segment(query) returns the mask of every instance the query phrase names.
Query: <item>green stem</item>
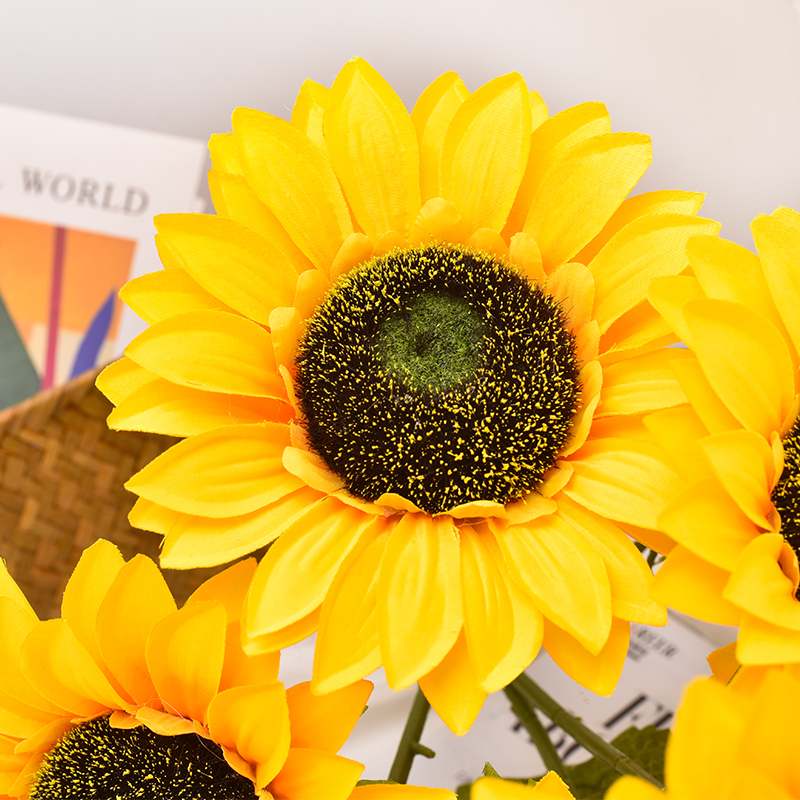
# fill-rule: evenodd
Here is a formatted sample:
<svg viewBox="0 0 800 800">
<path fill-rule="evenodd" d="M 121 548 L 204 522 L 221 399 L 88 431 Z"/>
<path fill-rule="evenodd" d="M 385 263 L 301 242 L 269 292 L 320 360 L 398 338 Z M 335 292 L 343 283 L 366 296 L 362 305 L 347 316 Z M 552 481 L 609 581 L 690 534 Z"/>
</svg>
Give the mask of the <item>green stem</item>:
<svg viewBox="0 0 800 800">
<path fill-rule="evenodd" d="M 419 687 L 408 717 L 389 776 L 389 780 L 397 783 L 406 784 L 415 755 L 420 754 L 430 758 L 435 754 L 430 749 L 420 745 L 420 739 L 430 706 L 430 705 Z"/>
<path fill-rule="evenodd" d="M 513 685 L 506 686 L 504 690 L 511 704 L 512 710 L 526 730 L 542 758 L 546 769 L 554 771 L 560 776 L 572 794 L 576 793 L 563 763 L 535 711 L 526 700 L 525 696 Z"/>
<path fill-rule="evenodd" d="M 570 714 L 523 672 L 511 685 L 520 691 L 533 705 L 541 710 L 550 720 L 575 739 L 575 741 L 608 766 L 624 775 L 634 775 L 643 779 L 663 790 L 664 786 L 632 759 L 589 729 L 577 718 Z"/>
</svg>

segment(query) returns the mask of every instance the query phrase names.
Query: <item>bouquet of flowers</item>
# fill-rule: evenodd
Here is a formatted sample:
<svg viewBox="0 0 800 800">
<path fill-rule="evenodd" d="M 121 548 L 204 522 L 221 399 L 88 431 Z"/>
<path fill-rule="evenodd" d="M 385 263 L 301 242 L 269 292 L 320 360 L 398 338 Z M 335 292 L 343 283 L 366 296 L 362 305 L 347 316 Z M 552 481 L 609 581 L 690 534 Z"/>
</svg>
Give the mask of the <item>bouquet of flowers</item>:
<svg viewBox="0 0 800 800">
<path fill-rule="evenodd" d="M 84 552 L 65 591 L 61 619 L 39 621 L 8 572 L 0 573 L 0 636 L 4 679 L 0 688 L 0 795 L 35 800 L 77 798 L 443 798 L 456 788 L 406 785 L 413 757 L 431 754 L 420 740 L 430 706 L 456 736 L 470 729 L 488 694 L 503 690 L 549 772 L 508 782 L 487 763 L 484 777 L 459 792 L 474 798 L 800 797 L 791 724 L 800 708 L 800 377 L 800 214 L 783 207 L 752 222 L 757 254 L 718 237 L 720 224 L 697 216 L 703 196 L 673 189 L 630 195 L 651 161 L 650 139 L 641 133 L 613 132 L 605 106 L 591 101 L 553 114 L 517 73 L 498 77 L 471 93 L 455 72 L 434 79 L 409 113 L 389 85 L 365 60 L 347 62 L 329 88 L 305 81 L 288 121 L 254 109 L 236 109 L 231 133 L 211 136 L 209 184 L 216 214 L 166 214 L 155 219 L 163 270 L 131 280 L 120 297 L 150 325 L 97 380 L 114 405 L 109 426 L 182 437 L 125 484 L 137 497 L 130 523 L 162 536 L 161 568 L 189 569 L 234 563 L 207 580 L 179 610 L 157 565 L 141 554 L 126 563 L 114 545 L 102 539 Z M 625 662 L 632 624 L 665 625 L 668 606 L 703 620 L 738 626 L 738 641 L 708 656 L 715 676 L 689 685 L 670 740 L 647 759 L 609 745 L 524 673 L 542 647 L 568 676 L 597 694 L 612 694 Z M 390 775 L 362 778 L 363 765 L 337 754 L 364 710 L 372 687 L 366 677 L 381 667 L 391 690 L 419 687 Z M 547 736 L 539 712 L 568 732 L 619 779 L 580 788 Z M 313 679 L 286 689 L 278 679 L 279 652 L 316 632 Z"/>
</svg>

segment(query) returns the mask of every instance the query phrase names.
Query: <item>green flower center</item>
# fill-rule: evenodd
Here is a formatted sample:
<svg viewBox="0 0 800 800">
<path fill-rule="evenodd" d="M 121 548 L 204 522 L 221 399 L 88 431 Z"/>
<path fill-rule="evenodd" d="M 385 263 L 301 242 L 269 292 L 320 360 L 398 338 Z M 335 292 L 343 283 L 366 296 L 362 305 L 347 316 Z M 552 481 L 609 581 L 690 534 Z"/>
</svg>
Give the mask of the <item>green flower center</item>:
<svg viewBox="0 0 800 800">
<path fill-rule="evenodd" d="M 780 515 L 781 523 L 781 532 L 789 545 L 800 558 L 800 419 L 799 417 L 783 439 L 784 459 L 784 469 L 778 482 L 772 491 L 771 498 L 773 505 Z M 800 600 L 800 587 L 797 595 Z"/>
<path fill-rule="evenodd" d="M 504 262 L 485 253 L 453 245 L 436 246 L 398 250 L 354 269 L 334 287 L 309 321 L 296 358 L 298 394 L 310 446 L 353 494 L 371 501 L 388 492 L 399 494 L 434 515 L 471 501 L 484 500 L 506 503 L 536 488 L 568 439 L 579 396 L 578 366 L 573 339 L 558 303 Z"/>
<path fill-rule="evenodd" d="M 132 800 L 136 798 L 157 800 L 257 800 L 252 782 L 234 771 L 225 761 L 219 746 L 194 734 L 175 736 L 161 736 L 142 726 L 132 729 L 117 729 L 110 726 L 107 716 L 74 726 L 47 754 L 36 775 L 30 793 L 31 800 Z"/>
</svg>

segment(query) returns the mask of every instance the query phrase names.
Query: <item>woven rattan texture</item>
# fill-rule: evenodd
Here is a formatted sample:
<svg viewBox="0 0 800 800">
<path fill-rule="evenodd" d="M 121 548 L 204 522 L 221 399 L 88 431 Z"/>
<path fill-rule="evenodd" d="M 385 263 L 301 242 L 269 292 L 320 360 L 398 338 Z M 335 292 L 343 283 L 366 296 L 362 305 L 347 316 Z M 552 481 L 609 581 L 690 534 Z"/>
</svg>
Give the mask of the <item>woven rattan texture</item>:
<svg viewBox="0 0 800 800">
<path fill-rule="evenodd" d="M 177 440 L 168 436 L 108 430 L 105 420 L 112 407 L 94 386 L 97 372 L 92 372 L 0 413 L 0 555 L 6 560 L 8 568 L 41 618 L 59 617 L 63 589 L 82 551 L 101 536 L 117 544 L 127 560 L 139 551 L 157 559 L 161 536 L 132 528 L 126 518 L 136 498 L 123 488 L 124 481 Z M 219 569 L 164 572 L 179 605 L 198 584 Z"/>
</svg>

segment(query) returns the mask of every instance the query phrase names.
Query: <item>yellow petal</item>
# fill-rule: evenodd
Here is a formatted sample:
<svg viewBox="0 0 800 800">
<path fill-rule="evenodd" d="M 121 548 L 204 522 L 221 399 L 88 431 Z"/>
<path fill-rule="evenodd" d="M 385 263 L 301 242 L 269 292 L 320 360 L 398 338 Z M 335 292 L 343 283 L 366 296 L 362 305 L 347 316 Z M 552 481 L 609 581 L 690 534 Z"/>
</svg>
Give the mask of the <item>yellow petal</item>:
<svg viewBox="0 0 800 800">
<path fill-rule="evenodd" d="M 713 565 L 695 555 L 684 546 L 678 545 L 671 552 L 656 574 L 650 592 L 653 598 L 679 611 L 709 622 L 726 625 L 738 625 L 741 618 L 741 612 L 729 602 L 723 599 L 723 590 L 730 576 L 729 572 Z"/>
<path fill-rule="evenodd" d="M 608 638 L 602 649 L 596 654 L 591 653 L 575 639 L 557 625 L 545 619 L 543 647 L 562 670 L 582 686 L 599 695 L 606 696 L 612 694 L 618 682 L 628 649 L 630 637 L 630 626 L 629 622 L 613 617 Z"/>
<path fill-rule="evenodd" d="M 450 71 L 441 75 L 428 86 L 420 95 L 411 113 L 411 119 L 416 131 L 419 143 L 421 199 L 423 203 L 440 196 L 439 175 L 441 153 L 445 135 L 455 113 L 469 95 L 467 88 L 457 73 Z"/>
<path fill-rule="evenodd" d="M 583 366 L 579 374 L 579 382 L 582 389 L 577 412 L 573 418 L 569 438 L 566 444 L 559 453 L 560 457 L 565 458 L 573 454 L 583 446 L 589 436 L 590 432 L 594 434 L 595 412 L 600 401 L 603 377 L 603 370 L 598 361 L 591 361 Z"/>
<path fill-rule="evenodd" d="M 478 229 L 471 235 L 468 243 L 470 247 L 477 249 L 501 259 L 507 259 L 508 255 L 508 247 L 498 232 L 490 228 L 483 227 Z"/>
<path fill-rule="evenodd" d="M 324 274 L 317 270 L 308 270 L 298 277 L 295 297 L 293 305 L 302 319 L 306 319 L 313 314 L 325 294 L 330 288 L 330 284 Z"/>
<path fill-rule="evenodd" d="M 647 528 L 658 528 L 657 518 L 667 501 L 676 494 L 681 481 L 665 462 L 658 448 L 644 441 L 608 438 L 589 441 L 570 461 L 574 470 L 572 478 L 563 491 L 574 500 L 602 516 Z"/>
<path fill-rule="evenodd" d="M 374 240 L 391 229 L 405 234 L 421 206 L 419 184 L 419 148 L 413 124 L 401 100 L 382 76 L 363 59 L 355 58 L 346 63 L 331 86 L 329 104 L 323 120 L 324 133 L 331 164 L 343 188 L 348 202 L 358 223 L 366 234 Z"/>
<path fill-rule="evenodd" d="M 741 425 L 733 415 L 726 404 L 717 394 L 703 371 L 699 361 L 695 359 L 680 359 L 672 363 L 672 367 L 681 386 L 704 427 L 712 434 L 716 434 L 741 428 Z"/>
<path fill-rule="evenodd" d="M 426 698 L 442 720 L 452 732 L 458 736 L 464 735 L 473 724 L 488 694 L 479 685 L 472 668 L 463 629 L 454 645 L 433 670 L 419 678 L 419 685 Z"/>
<path fill-rule="evenodd" d="M 89 717 L 104 713 L 109 709 L 129 708 L 125 699 L 116 692 L 87 651 L 75 637 L 65 620 L 55 619 L 39 623 L 28 635 L 22 647 L 22 663 L 23 669 L 31 684 L 40 694 L 51 702 L 67 710 L 74 716 Z"/>
<path fill-rule="evenodd" d="M 302 481 L 286 471 L 281 462 L 283 449 L 289 444 L 288 426 L 276 423 L 264 423 L 251 425 L 232 425 L 207 431 L 180 442 L 153 460 L 125 484 L 127 489 L 154 502 L 183 513 L 217 518 L 238 516 L 268 505 L 302 486 Z"/>
<path fill-rule="evenodd" d="M 135 430 L 181 437 L 190 436 L 229 424 L 249 424 L 261 422 L 286 423 L 294 418 L 294 413 L 288 403 L 276 398 L 253 397 L 205 391 L 176 384 L 161 378 L 157 378 L 143 386 L 121 401 L 108 417 L 108 426 L 114 430 Z"/>
<path fill-rule="evenodd" d="M 727 685 L 731 680 L 741 665 L 735 656 L 736 642 L 734 641 L 720 648 L 711 652 L 707 658 L 708 663 L 714 677 L 723 684 Z"/>
<path fill-rule="evenodd" d="M 195 723 L 189 719 L 162 712 L 146 706 L 137 710 L 133 720 L 145 726 L 155 733 L 161 736 L 174 736 L 190 734 L 196 734 Z M 133 723 L 129 721 L 128 725 L 134 727 Z"/>
<path fill-rule="evenodd" d="M 273 653 L 299 642 L 315 633 L 319 628 L 320 607 L 318 606 L 308 614 L 299 620 L 288 625 L 276 631 L 255 635 L 244 633 L 244 646 L 245 652 L 251 655 L 265 653 Z"/>
<path fill-rule="evenodd" d="M 232 133 L 226 133 L 224 134 L 213 134 L 209 140 L 208 146 L 213 168 L 216 171 L 243 176 L 243 174 L 236 147 L 234 137 Z"/>
<path fill-rule="evenodd" d="M 678 214 L 647 215 L 631 222 L 612 238 L 589 265 L 595 279 L 598 299 L 595 312 L 602 333 L 626 311 L 632 308 L 645 299 L 650 282 L 655 278 L 676 275 L 687 266 L 686 243 L 691 237 L 702 234 L 713 235 L 719 232 L 720 224 L 714 221 Z"/>
<path fill-rule="evenodd" d="M 248 654 L 243 650 L 241 625 L 237 622 L 228 626 L 226 635 L 225 656 L 219 686 L 219 691 L 238 686 L 274 683 L 278 678 L 280 663 L 280 652 L 271 652 Z"/>
<path fill-rule="evenodd" d="M 612 133 L 593 137 L 577 145 L 558 158 L 542 179 L 535 192 L 523 229 L 536 240 L 542 253 L 546 273 L 566 262 L 587 244 L 602 228 L 645 171 L 651 160 L 650 137 L 634 133 Z"/>
<path fill-rule="evenodd" d="M 187 312 L 155 324 L 135 338 L 124 351 L 132 360 L 161 377 L 182 385 L 203 390 L 262 397 L 285 397 L 285 392 L 282 381 L 276 371 L 270 335 L 253 321 L 222 311 L 209 310 Z"/>
<path fill-rule="evenodd" d="M 337 253 L 330 270 L 330 280 L 335 281 L 358 265 L 367 261 L 373 256 L 374 246 L 373 241 L 363 233 L 357 232 L 349 235 L 345 240 Z"/>
<path fill-rule="evenodd" d="M 270 785 L 270 790 L 274 795 L 295 800 L 317 800 L 322 797 L 332 800 L 346 800 L 350 795 L 364 769 L 363 765 L 350 759 L 316 750 L 292 747 L 289 753 L 284 766 Z"/>
<path fill-rule="evenodd" d="M 355 547 L 341 565 L 322 604 L 314 661 L 313 687 L 315 691 L 326 692 L 338 689 L 378 668 L 381 662 L 379 642 L 377 604 L 378 573 L 389 536 L 386 532 L 363 547 Z"/>
<path fill-rule="evenodd" d="M 313 264 L 301 251 L 272 212 L 260 200 L 244 178 L 238 175 L 232 175 L 211 170 L 208 175 L 209 191 L 217 214 L 221 217 L 232 220 L 245 226 L 276 247 L 291 264 L 297 273 L 313 268 Z"/>
<path fill-rule="evenodd" d="M 97 387 L 112 403 L 116 405 L 142 386 L 151 381 L 156 380 L 158 376 L 142 367 L 124 355 L 123 357 L 109 364 L 98 376 L 96 382 Z"/>
<path fill-rule="evenodd" d="M 589 269 L 578 263 L 569 263 L 557 268 L 547 280 L 547 291 L 556 302 L 560 304 L 566 316 L 569 328 L 574 332 L 588 322 L 592 316 L 595 293 L 593 276 Z"/>
<path fill-rule="evenodd" d="M 800 322 L 796 312 L 800 298 L 795 277 L 800 251 L 800 229 L 796 223 L 791 224 L 789 215 L 782 218 L 780 209 L 771 215 L 759 215 L 752 222 L 751 229 L 775 305 L 788 331 L 796 353 L 800 352 Z"/>
<path fill-rule="evenodd" d="M 708 432 L 696 411 L 687 405 L 663 410 L 645 417 L 644 424 L 667 455 L 670 465 L 688 483 L 694 483 L 713 477 L 713 472 L 703 456 L 698 442 L 707 436 Z"/>
<path fill-rule="evenodd" d="M 216 519 L 177 513 L 170 527 L 162 547 L 160 563 L 165 569 L 184 569 L 208 567 L 228 562 L 254 551 L 270 543 L 292 525 L 323 497 L 319 492 L 303 486 L 268 505 L 253 512 L 239 516 Z"/>
<path fill-rule="evenodd" d="M 460 244 L 466 244 L 471 233 L 470 227 L 461 217 L 455 209 L 452 204 L 441 198 L 433 198 L 424 205 L 412 226 L 409 237 L 411 245 L 424 246 L 437 242 L 444 242 Z"/>
<path fill-rule="evenodd" d="M 584 536 L 592 549 L 602 558 L 610 583 L 612 611 L 613 615 L 622 619 L 652 625 L 663 625 L 666 621 L 666 609 L 649 597 L 649 588 L 652 582 L 652 573 L 639 551 L 630 539 L 613 523 L 594 514 L 566 497 L 559 498 L 559 514 Z"/>
<path fill-rule="evenodd" d="M 128 516 L 128 520 L 131 526 L 163 535 L 167 534 L 175 520 L 179 516 L 178 512 L 166 508 L 144 498 L 137 498 Z"/>
<path fill-rule="evenodd" d="M 599 343 L 600 361 L 605 367 L 621 360 L 658 349 L 676 343 L 678 339 L 664 318 L 656 311 L 648 300 L 645 300 L 622 314 L 602 335 Z"/>
<path fill-rule="evenodd" d="M 147 668 L 145 653 L 147 639 L 154 625 L 176 610 L 175 602 L 160 571 L 150 559 L 142 555 L 137 555 L 122 567 L 103 599 L 97 617 L 97 638 L 102 656 L 112 673 L 136 703 L 145 704 L 157 696 Z"/>
<path fill-rule="evenodd" d="M 362 535 L 376 535 L 380 532 L 381 520 L 346 506 L 333 498 L 327 498 L 315 506 L 297 523 L 283 533 L 261 561 L 252 582 L 248 602 L 247 633 L 252 637 L 279 630 L 301 619 L 321 604 L 341 563 Z"/>
<path fill-rule="evenodd" d="M 800 662 L 800 639 L 796 631 L 775 625 L 753 614 L 742 613 L 739 622 L 739 633 L 736 652 L 736 657 L 742 665 L 757 664 L 784 664 Z"/>
<path fill-rule="evenodd" d="M 291 124 L 307 135 L 317 146 L 324 150 L 325 146 L 323 131 L 323 119 L 330 102 L 330 90 L 324 86 L 308 78 L 301 86 L 291 114 Z"/>
<path fill-rule="evenodd" d="M 687 399 L 671 367 L 671 362 L 679 358 L 691 358 L 688 351 L 666 349 L 621 361 L 603 370 L 603 388 L 597 416 L 603 416 L 617 414 L 634 414 L 657 410 L 686 403 Z"/>
<path fill-rule="evenodd" d="M 703 194 L 685 191 L 661 190 L 644 193 L 625 199 L 598 235 L 574 257 L 579 263 L 588 264 L 592 261 L 613 236 L 630 223 L 644 216 L 656 214 L 674 214 L 694 216 L 699 212 L 705 198 Z"/>
<path fill-rule="evenodd" d="M 617 779 L 609 788 L 604 796 L 604 800 L 664 800 L 665 794 L 659 789 L 647 781 L 630 775 L 626 775 Z"/>
<path fill-rule="evenodd" d="M 229 310 L 225 303 L 204 289 L 183 269 L 165 269 L 146 274 L 135 278 L 124 285 L 120 291 L 119 296 L 136 314 L 149 324 L 154 324 L 187 311 L 221 309 Z"/>
<path fill-rule="evenodd" d="M 610 120 L 606 107 L 601 103 L 590 102 L 577 105 L 560 112 L 544 122 L 533 131 L 530 146 L 530 155 L 524 176 L 507 221 L 504 234 L 509 235 L 521 230 L 529 213 L 534 195 L 544 176 L 556 160 L 580 142 L 595 136 L 610 133 L 611 129 Z"/>
<path fill-rule="evenodd" d="M 697 355 L 706 376 L 720 398 L 743 425 L 768 439 L 772 431 L 779 431 L 785 417 L 792 405 L 795 393 L 792 362 L 787 345 L 776 329 L 754 312 L 740 305 L 721 300 L 697 300 L 686 304 L 683 313 L 692 338 L 692 346 Z M 749 387 L 747 391 L 742 391 L 743 386 Z"/>
<path fill-rule="evenodd" d="M 322 696 L 317 696 L 311 692 L 311 684 L 307 682 L 300 683 L 288 689 L 286 694 L 289 710 L 292 748 L 308 748 L 334 753 L 338 752 L 347 740 L 355 725 L 365 711 L 366 705 L 374 685 L 368 681 L 360 680 L 348 686 Z"/>
<path fill-rule="evenodd" d="M 511 73 L 490 81 L 468 97 L 457 110 L 447 130 L 442 147 L 440 166 L 440 191 L 443 198 L 450 201 L 471 230 L 486 227 L 502 231 L 527 165 L 532 128 L 530 103 L 525 82 L 519 74 Z"/>
<path fill-rule="evenodd" d="M 264 325 L 268 324 L 270 311 L 277 306 L 289 306 L 293 298 L 297 274 L 295 267 L 283 251 L 242 224 L 219 216 L 195 214 L 161 214 L 154 221 L 159 233 L 180 258 L 188 274 L 202 287 L 236 311 Z"/>
<path fill-rule="evenodd" d="M 735 502 L 716 479 L 711 478 L 686 487 L 668 505 L 659 518 L 660 525 L 666 534 L 701 558 L 729 571 L 733 569 L 742 551 L 760 532 L 752 522 L 740 511 Z"/>
<path fill-rule="evenodd" d="M 236 752 L 242 759 L 257 766 L 256 774 L 259 788 L 263 787 L 278 774 L 285 762 L 289 752 L 290 738 L 289 713 L 283 685 L 279 682 L 271 685 L 255 685 L 231 688 L 215 696 L 208 708 L 208 728 L 213 741 Z"/>
<path fill-rule="evenodd" d="M 389 685 L 396 690 L 406 687 L 434 668 L 454 644 L 462 624 L 459 546 L 452 520 L 446 516 L 432 518 L 426 514 L 406 513 L 392 533 L 381 563 L 377 597 L 381 654 Z"/>
<path fill-rule="evenodd" d="M 248 587 L 256 568 L 256 562 L 254 558 L 248 558 L 218 573 L 207 580 L 196 589 L 186 601 L 185 606 L 189 606 L 195 603 L 213 601 L 221 602 L 225 606 L 226 620 L 229 625 L 239 620 L 242 612 L 242 607 Z"/>
<path fill-rule="evenodd" d="M 260 200 L 265 203 L 301 250 L 317 268 L 327 272 L 340 245 L 353 230 L 349 212 L 335 175 L 323 151 L 304 134 L 285 121 L 253 109 L 239 108 L 233 114 L 234 136 L 244 175 Z"/>
<path fill-rule="evenodd" d="M 533 600 L 545 616 L 574 635 L 592 652 L 598 652 L 606 642 L 611 624 L 611 596 L 609 579 L 601 559 L 575 529 L 557 515 L 537 519 L 527 525 L 514 527 L 493 525 L 496 537 L 512 575 Z"/>
<path fill-rule="evenodd" d="M 404 784 L 371 784 L 357 785 L 350 794 L 349 800 L 457 800 L 456 795 L 448 789 Z"/>
<path fill-rule="evenodd" d="M 533 238 L 522 232 L 512 235 L 509 251 L 509 260 L 512 266 L 516 267 L 531 283 L 543 285 L 546 279 L 542 264 L 542 258 L 538 246 Z"/>
<path fill-rule="evenodd" d="M 307 485 L 320 492 L 331 494 L 343 488 L 344 480 L 328 470 L 321 458 L 312 452 L 294 447 L 286 447 L 283 452 L 283 464 L 287 471 L 296 476 Z"/>
</svg>

